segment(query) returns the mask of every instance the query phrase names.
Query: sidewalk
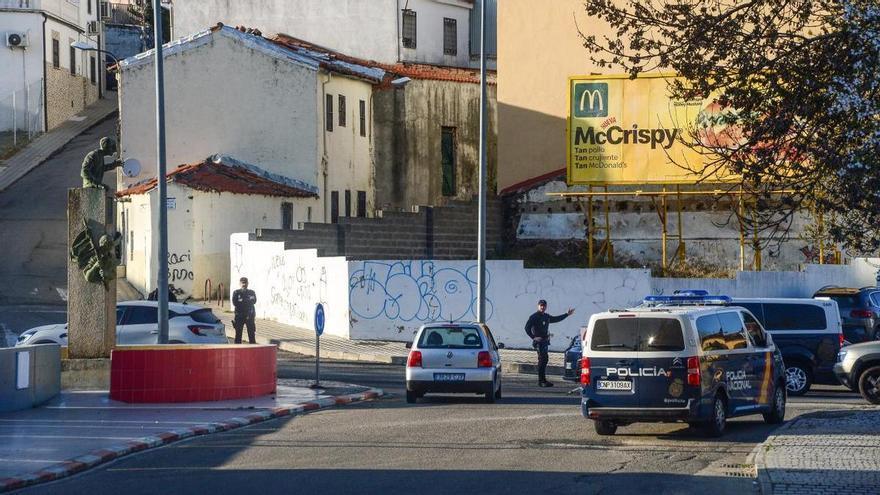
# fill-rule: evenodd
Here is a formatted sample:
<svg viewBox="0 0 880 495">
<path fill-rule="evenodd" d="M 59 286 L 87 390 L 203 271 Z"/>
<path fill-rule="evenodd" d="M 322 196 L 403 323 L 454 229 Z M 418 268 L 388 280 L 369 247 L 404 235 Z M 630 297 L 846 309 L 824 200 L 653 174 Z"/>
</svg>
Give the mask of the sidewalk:
<svg viewBox="0 0 880 495">
<path fill-rule="evenodd" d="M 5 161 L 0 161 L 0 192 L 6 189 L 33 169 L 42 163 L 77 136 L 105 119 L 117 110 L 118 99 L 115 97 L 115 93 L 111 92 L 107 98 L 99 100 L 56 128 L 38 137 L 17 153 Z"/>
<path fill-rule="evenodd" d="M 404 342 L 364 340 L 351 340 L 325 333 L 321 338 L 321 356 L 329 359 L 405 365 L 409 353 Z M 257 341 L 261 344 L 276 344 L 282 350 L 309 356 L 315 356 L 315 335 L 314 331 L 263 319 L 256 319 Z M 504 372 L 537 374 L 536 353 L 531 350 L 504 349 L 500 351 Z M 225 325 L 228 338 L 234 338 L 233 317 L 232 311 L 204 301 L 199 303 L 211 307 L 216 315 Z M 564 357 L 562 352 L 551 352 L 547 370 L 548 378 L 553 381 L 559 381 L 562 374 Z"/>
<path fill-rule="evenodd" d="M 292 416 L 319 409 L 377 398 L 384 394 L 381 390 L 339 383 L 323 382 L 327 389 L 320 393 L 309 389 L 305 381 L 280 379 L 276 396 L 230 401 L 175 404 L 129 404 L 110 400 L 107 392 L 64 392 L 44 406 L 29 410 L 0 414 L 0 492 L 7 491 L 68 476 L 132 453 L 168 444 L 183 439 L 237 428 L 284 416 Z"/>
<path fill-rule="evenodd" d="M 755 459 L 762 491 L 765 495 L 776 494 L 786 495 L 791 494 L 879 494 L 880 488 L 880 410 L 865 405 L 865 410 L 818 412 L 799 417 L 783 425 L 761 445 L 756 448 Z"/>
</svg>

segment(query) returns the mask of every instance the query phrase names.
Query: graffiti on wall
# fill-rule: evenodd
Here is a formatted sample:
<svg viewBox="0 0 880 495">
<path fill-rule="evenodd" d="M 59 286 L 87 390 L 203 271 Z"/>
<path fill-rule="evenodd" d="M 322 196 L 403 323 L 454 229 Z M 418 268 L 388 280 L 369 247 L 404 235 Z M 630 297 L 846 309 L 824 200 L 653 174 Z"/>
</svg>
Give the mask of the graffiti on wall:
<svg viewBox="0 0 880 495">
<path fill-rule="evenodd" d="M 327 274 L 325 265 L 317 266 L 313 263 L 304 263 L 300 260 L 292 262 L 283 254 L 279 254 L 272 257 L 266 278 L 269 282 L 269 294 L 270 306 L 284 318 L 303 323 L 310 322 L 317 302 L 327 303 Z"/>
<path fill-rule="evenodd" d="M 406 322 L 428 322 L 444 320 L 476 320 L 477 264 L 462 269 L 450 267 L 438 268 L 433 261 L 410 261 L 390 262 L 364 261 L 361 265 L 354 267 L 349 280 L 349 294 L 350 308 L 353 315 L 363 319 L 377 319 L 381 318 Z M 486 318 L 490 319 L 493 312 L 492 301 L 486 300 Z M 487 290 L 492 279 L 487 269 Z"/>
<path fill-rule="evenodd" d="M 169 269 L 168 274 L 169 282 L 192 281 L 194 277 L 192 269 L 191 258 L 191 253 L 188 249 L 185 253 L 169 253 L 168 258 L 168 265 Z"/>
</svg>

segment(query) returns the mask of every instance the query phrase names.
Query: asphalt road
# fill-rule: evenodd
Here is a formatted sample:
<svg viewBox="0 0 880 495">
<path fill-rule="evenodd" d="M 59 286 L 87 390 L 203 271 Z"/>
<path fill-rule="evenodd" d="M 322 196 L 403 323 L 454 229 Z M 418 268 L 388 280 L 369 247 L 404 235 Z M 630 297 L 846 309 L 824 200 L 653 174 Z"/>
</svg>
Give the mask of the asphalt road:
<svg viewBox="0 0 880 495">
<path fill-rule="evenodd" d="M 619 429 L 614 437 L 599 437 L 579 414 L 578 401 L 559 380 L 554 389 L 538 389 L 533 376 L 505 376 L 503 400 L 489 405 L 472 396 L 431 396 L 413 406 L 403 401 L 403 368 L 398 366 L 324 362 L 322 378 L 381 387 L 395 395 L 391 398 L 323 411 L 299 417 L 281 419 L 230 432 L 190 440 L 130 457 L 72 478 L 25 491 L 29 493 L 95 494 L 100 493 L 185 493 L 238 494 L 250 491 L 261 493 L 408 493 L 449 495 L 458 493 L 641 494 L 710 493 L 714 495 L 758 493 L 752 478 L 736 476 L 746 471 L 747 455 L 774 430 L 757 416 L 733 420 L 723 439 L 707 439 L 681 425 L 635 425 Z M 862 404 L 855 394 L 824 386 L 819 392 L 791 401 L 787 418 L 814 411 L 839 410 Z M 313 372 L 312 359 L 283 353 L 279 362 L 279 378 L 309 378 Z"/>
<path fill-rule="evenodd" d="M 15 335 L 33 326 L 66 322 L 67 252 L 67 192 L 69 188 L 81 186 L 80 168 L 83 157 L 97 146 L 100 137 L 114 134 L 116 119 L 110 118 L 75 138 L 52 157 L 0 194 L 0 232 L 2 236 L 2 255 L 0 261 L 0 325 L 5 325 L 9 333 Z M 112 172 L 105 175 L 105 183 L 113 185 L 116 175 Z M 0 334 L 0 347 L 4 344 Z"/>
</svg>

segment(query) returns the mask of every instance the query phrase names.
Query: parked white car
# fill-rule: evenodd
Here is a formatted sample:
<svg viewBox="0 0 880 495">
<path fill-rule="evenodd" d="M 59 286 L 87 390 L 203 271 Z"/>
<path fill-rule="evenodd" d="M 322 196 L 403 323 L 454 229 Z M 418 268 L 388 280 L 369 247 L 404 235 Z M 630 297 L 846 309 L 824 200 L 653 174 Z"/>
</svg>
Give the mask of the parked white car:
<svg viewBox="0 0 880 495">
<path fill-rule="evenodd" d="M 176 303 L 169 303 L 169 343 L 178 344 L 224 344 L 229 343 L 225 334 L 225 326 L 213 313 L 211 309 L 195 305 Z M 158 340 L 158 318 L 156 301 L 128 301 L 117 304 L 117 345 L 156 344 Z M 16 346 L 24 345 L 54 343 L 66 346 L 68 342 L 67 337 L 67 324 L 55 324 L 37 327 L 23 332 L 19 337 Z"/>
</svg>

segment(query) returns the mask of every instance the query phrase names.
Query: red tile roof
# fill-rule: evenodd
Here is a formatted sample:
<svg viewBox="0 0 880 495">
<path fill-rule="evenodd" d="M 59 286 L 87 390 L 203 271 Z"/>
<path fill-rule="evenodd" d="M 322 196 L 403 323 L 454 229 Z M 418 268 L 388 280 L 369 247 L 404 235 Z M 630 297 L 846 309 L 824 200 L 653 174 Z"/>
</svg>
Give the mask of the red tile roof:
<svg viewBox="0 0 880 495">
<path fill-rule="evenodd" d="M 501 196 L 510 194 L 523 192 L 550 181 L 566 175 L 566 168 L 552 171 L 514 184 L 503 189 L 497 193 Z"/>
<path fill-rule="evenodd" d="M 309 190 L 305 187 L 297 187 L 291 183 L 286 183 L 272 178 L 260 173 L 255 167 L 248 167 L 237 164 L 228 165 L 214 159 L 210 158 L 203 162 L 181 166 L 167 174 L 167 180 L 183 185 L 196 190 L 208 192 L 226 192 L 236 194 L 251 194 L 280 197 L 318 197 L 317 193 Z M 118 197 L 147 193 L 157 186 L 158 179 L 154 178 L 123 190 L 116 193 Z"/>
</svg>

